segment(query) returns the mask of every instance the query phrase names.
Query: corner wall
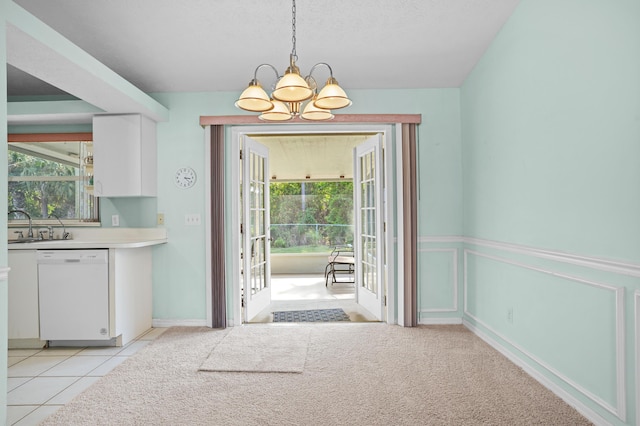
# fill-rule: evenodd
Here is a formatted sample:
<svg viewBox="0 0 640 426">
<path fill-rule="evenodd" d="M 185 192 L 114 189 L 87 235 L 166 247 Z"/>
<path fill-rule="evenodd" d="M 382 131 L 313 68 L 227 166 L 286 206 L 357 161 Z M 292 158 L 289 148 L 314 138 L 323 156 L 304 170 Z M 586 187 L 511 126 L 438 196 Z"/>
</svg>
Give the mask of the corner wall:
<svg viewBox="0 0 640 426">
<path fill-rule="evenodd" d="M 0 419 L 6 419 L 7 413 L 6 405 L 7 399 L 7 360 L 8 338 L 8 305 L 7 266 L 8 261 L 7 248 L 7 215 L 1 215 L 0 224 Z M 7 158 L 7 83 L 6 65 L 0 67 L 0 157 Z M 0 0 L 0 63 L 6 64 L 6 23 L 4 18 L 7 14 L 8 0 Z M 0 209 L 7 212 L 7 188 L 6 183 L 0 195 Z M 8 176 L 7 163 L 0 163 L 0 176 Z"/>
<path fill-rule="evenodd" d="M 634 315 L 638 315 L 637 293 L 640 288 L 640 166 L 640 3 L 633 0 L 610 1 L 604 0 L 523 0 L 466 82 L 461 90 L 463 156 L 464 248 L 461 271 L 464 287 L 464 322 L 597 423 L 636 424 L 638 392 L 636 349 L 640 336 Z"/>
</svg>

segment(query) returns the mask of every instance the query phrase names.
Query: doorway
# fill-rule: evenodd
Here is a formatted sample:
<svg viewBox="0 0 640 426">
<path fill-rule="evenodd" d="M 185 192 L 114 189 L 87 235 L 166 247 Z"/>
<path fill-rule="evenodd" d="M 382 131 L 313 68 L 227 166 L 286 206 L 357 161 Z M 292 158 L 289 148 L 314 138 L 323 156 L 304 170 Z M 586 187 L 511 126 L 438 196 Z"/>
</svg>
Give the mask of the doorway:
<svg viewBox="0 0 640 426">
<path fill-rule="evenodd" d="M 357 307 L 354 317 L 365 320 L 388 321 L 390 309 L 394 315 L 395 307 L 389 307 L 387 300 L 395 300 L 396 285 L 389 287 L 389 275 L 396 267 L 388 262 L 395 262 L 394 247 L 387 249 L 391 234 L 386 232 L 386 225 L 393 217 L 393 205 L 387 201 L 385 189 L 393 182 L 391 170 L 393 155 L 383 156 L 385 150 L 392 152 L 392 135 L 390 126 L 332 126 L 329 132 L 326 125 L 319 128 L 315 126 L 289 126 L 278 129 L 260 127 L 234 128 L 231 137 L 230 156 L 243 159 L 232 163 L 232 187 L 242 188 L 232 200 L 232 206 L 238 209 L 230 216 L 240 222 L 231 228 L 241 230 L 230 237 L 236 243 L 233 252 L 239 260 L 232 269 L 236 285 L 232 286 L 234 318 L 241 318 L 243 322 L 252 322 L 261 314 L 263 318 L 279 304 L 271 298 L 274 286 L 287 285 L 287 278 L 274 274 L 276 280 L 272 282 L 269 210 L 269 181 L 295 180 L 304 182 L 333 181 L 353 181 L 355 208 L 355 237 L 353 241 L 355 257 L 355 272 L 356 284 L 352 286 L 353 302 Z M 316 290 L 319 283 L 325 283 L 325 292 L 335 290 L 345 296 L 342 283 L 326 283 L 326 275 L 305 274 L 297 279 L 302 283 L 315 280 Z M 328 303 L 317 301 L 302 301 L 299 307 L 317 306 Z M 323 271 L 327 263 L 328 252 L 324 252 L 321 267 Z"/>
<path fill-rule="evenodd" d="M 338 116 L 330 123 L 304 124 L 300 121 L 283 125 L 265 125 L 255 117 L 241 116 L 200 116 L 200 123 L 205 129 L 205 187 L 206 205 L 205 218 L 206 256 L 205 284 L 206 324 L 212 328 L 242 325 L 241 306 L 241 294 L 238 288 L 240 259 L 238 194 L 239 167 L 235 166 L 239 155 L 238 138 L 243 134 L 276 132 L 305 134 L 339 132 L 345 133 L 370 132 L 383 134 L 386 146 L 384 166 L 388 199 L 385 203 L 385 265 L 384 274 L 388 288 L 384 311 L 386 323 L 412 327 L 417 324 L 417 205 L 419 192 L 417 186 L 417 129 L 422 120 L 420 114 L 363 114 Z"/>
</svg>

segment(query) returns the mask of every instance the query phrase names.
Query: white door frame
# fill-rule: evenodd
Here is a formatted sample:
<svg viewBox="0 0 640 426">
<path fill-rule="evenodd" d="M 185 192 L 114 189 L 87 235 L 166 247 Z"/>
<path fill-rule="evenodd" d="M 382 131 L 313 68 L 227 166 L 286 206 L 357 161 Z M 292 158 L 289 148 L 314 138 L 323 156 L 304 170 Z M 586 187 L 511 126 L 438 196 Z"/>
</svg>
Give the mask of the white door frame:
<svg viewBox="0 0 640 426">
<path fill-rule="evenodd" d="M 404 261 L 403 245 L 404 241 L 402 229 L 403 207 L 402 196 L 403 190 L 401 149 L 402 143 L 402 135 L 401 124 L 396 124 L 395 132 L 392 124 L 323 124 L 245 125 L 231 126 L 231 140 L 225 141 L 227 175 L 232 182 L 226 187 L 231 189 L 231 194 L 227 194 L 231 205 L 227 210 L 231 212 L 227 247 L 230 247 L 231 267 L 227 274 L 227 294 L 231 294 L 232 308 L 227 313 L 227 325 L 232 326 L 242 326 L 241 297 L 239 285 L 240 279 L 240 235 L 239 188 L 240 140 L 244 134 L 307 134 L 379 133 L 383 135 L 385 179 L 385 222 L 389 224 L 396 222 L 396 229 L 388 225 L 385 234 L 385 260 L 384 283 L 386 287 L 387 305 L 383 313 L 383 321 L 392 324 L 403 321 L 404 309 L 403 303 L 404 283 L 403 265 Z M 211 212 L 208 208 L 205 216 L 206 254 L 206 324 L 212 327 L 212 303 L 211 298 L 212 290 L 210 251 Z M 210 206 L 211 199 L 210 176 L 211 172 L 210 155 L 210 127 L 206 126 L 205 135 L 205 205 Z M 396 194 L 396 203 L 388 202 L 392 193 Z M 395 281 L 396 263 L 398 276 Z"/>
</svg>

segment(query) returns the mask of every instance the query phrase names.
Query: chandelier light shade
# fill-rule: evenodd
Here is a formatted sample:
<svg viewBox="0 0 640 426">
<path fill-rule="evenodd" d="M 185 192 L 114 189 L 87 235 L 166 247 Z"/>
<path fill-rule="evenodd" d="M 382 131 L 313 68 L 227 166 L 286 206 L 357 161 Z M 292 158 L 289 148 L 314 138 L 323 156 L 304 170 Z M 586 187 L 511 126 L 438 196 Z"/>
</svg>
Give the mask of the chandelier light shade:
<svg viewBox="0 0 640 426">
<path fill-rule="evenodd" d="M 289 109 L 285 103 L 277 100 L 271 100 L 272 109 L 263 112 L 259 117 L 261 120 L 270 121 L 286 121 L 292 119 L 293 115 L 291 114 Z"/>
<path fill-rule="evenodd" d="M 331 110 L 350 106 L 352 102 L 333 76 L 333 71 L 327 63 L 318 63 L 312 67 L 308 75 L 304 79 L 295 63 L 297 59 L 296 46 L 296 2 L 292 0 L 292 17 L 293 47 L 290 56 L 290 64 L 283 76 L 279 75 L 277 69 L 269 64 L 260 64 L 254 72 L 254 77 L 235 103 L 235 107 L 252 112 L 261 112 L 260 119 L 270 121 L 284 121 L 289 120 L 298 115 L 307 120 L 327 120 L 335 118 Z M 275 72 L 277 81 L 274 89 L 270 95 L 264 90 L 257 79 L 258 71 L 264 67 L 269 67 Z M 316 82 L 312 75 L 315 69 L 321 65 L 328 69 L 330 75 L 324 88 L 318 93 Z M 302 102 L 308 101 L 302 109 Z"/>
<path fill-rule="evenodd" d="M 314 101 L 314 105 L 319 108 L 328 109 L 337 109 L 347 107 L 352 104 L 351 100 L 347 96 L 344 90 L 339 86 L 337 81 L 333 77 L 329 77 L 326 84 L 317 96 L 316 100 Z"/>
<path fill-rule="evenodd" d="M 308 83 L 300 75 L 299 68 L 294 63 L 294 58 L 291 56 L 291 66 L 286 70 L 285 75 L 278 80 L 276 87 L 272 94 L 273 98 L 285 102 L 302 102 L 311 98 L 314 94 Z"/>
<path fill-rule="evenodd" d="M 247 88 L 243 92 L 235 105 L 237 107 L 245 110 L 257 112 L 262 112 L 270 110 L 274 108 L 274 106 L 271 101 L 268 94 L 266 93 L 257 80 L 252 80 Z"/>
<path fill-rule="evenodd" d="M 317 121 L 326 120 L 330 120 L 335 117 L 329 109 L 325 109 L 319 108 L 315 106 L 315 102 L 316 96 L 311 101 L 307 103 L 300 117 L 306 120 L 313 120 Z"/>
</svg>

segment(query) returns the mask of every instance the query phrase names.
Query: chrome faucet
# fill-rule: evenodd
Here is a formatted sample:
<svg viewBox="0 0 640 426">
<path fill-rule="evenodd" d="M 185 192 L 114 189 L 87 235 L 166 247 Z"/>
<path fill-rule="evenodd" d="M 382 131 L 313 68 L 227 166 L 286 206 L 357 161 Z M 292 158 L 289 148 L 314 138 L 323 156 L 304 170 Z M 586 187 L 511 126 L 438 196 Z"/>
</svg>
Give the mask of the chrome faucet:
<svg viewBox="0 0 640 426">
<path fill-rule="evenodd" d="M 57 219 L 60 224 L 63 228 L 61 239 L 65 240 L 69 237 L 69 233 L 66 230 L 65 226 L 61 220 L 57 215 L 53 214 L 49 214 L 48 218 L 53 218 Z M 50 226 L 49 237 L 50 240 L 53 240 L 53 226 Z"/>
<path fill-rule="evenodd" d="M 28 226 L 28 238 L 33 238 L 32 220 L 31 217 L 26 211 L 18 209 L 14 209 L 9 211 L 8 214 L 17 213 L 21 213 L 27 217 L 29 225 Z"/>
</svg>

